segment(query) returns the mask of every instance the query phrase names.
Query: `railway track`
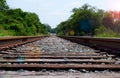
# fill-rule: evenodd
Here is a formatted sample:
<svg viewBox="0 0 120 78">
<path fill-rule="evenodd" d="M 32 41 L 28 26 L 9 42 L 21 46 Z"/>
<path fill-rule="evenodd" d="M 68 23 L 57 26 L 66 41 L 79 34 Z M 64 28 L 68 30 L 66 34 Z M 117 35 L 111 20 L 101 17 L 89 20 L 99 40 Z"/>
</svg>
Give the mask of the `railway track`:
<svg viewBox="0 0 120 78">
<path fill-rule="evenodd" d="M 46 37 L 47 36 L 42 36 L 40 37 L 22 37 L 8 38 L 4 38 L 0 40 L 0 69 L 3 70 L 13 70 L 24 69 L 31 70 L 52 69 L 56 70 L 57 69 L 76 69 L 97 70 L 108 70 L 106 69 L 113 70 L 120 70 L 120 59 L 118 55 L 119 45 L 119 39 L 108 39 L 109 43 L 112 45 L 112 48 L 110 46 L 108 47 L 106 43 L 107 39 L 102 39 L 104 40 L 100 42 L 101 39 L 97 38 L 94 39 L 90 38 L 82 40 L 81 37 L 79 40 L 79 37 L 60 37 L 62 38 L 70 40 L 75 42 L 84 44 L 91 47 L 95 48 L 94 52 L 67 52 L 69 51 L 63 52 L 48 52 L 44 51 L 44 52 L 40 49 L 40 45 L 42 44 L 38 44 L 41 39 Z M 100 44 L 102 44 L 106 47 L 102 48 L 102 46 Z M 113 53 L 113 50 L 116 51 L 116 53 Z M 102 43 L 104 43 L 103 41 L 105 41 L 105 44 Z M 111 43 L 109 42 L 111 41 L 112 41 Z M 49 44 L 52 45 L 52 43 Z M 113 46 L 114 44 L 116 45 L 114 46 Z M 66 44 L 69 45 L 71 44 Z M 109 51 L 111 52 L 106 52 Z M 113 43 L 113 45 L 112 44 Z"/>
<path fill-rule="evenodd" d="M 106 51 L 107 53 L 111 53 L 116 55 L 120 55 L 120 38 L 100 38 L 86 37 L 81 37 L 67 36 L 69 37 L 62 36 L 58 36 L 64 39 L 70 40 L 70 41 L 85 45 L 95 49 L 97 49 L 101 51 Z"/>
<path fill-rule="evenodd" d="M 15 47 L 26 44 L 26 43 L 30 43 L 31 42 L 36 41 L 45 37 L 48 37 L 46 36 L 34 36 L 36 37 L 30 36 L 22 36 L 16 37 L 18 36 L 14 37 L 6 37 L 0 38 L 0 50 L 3 50 Z"/>
</svg>

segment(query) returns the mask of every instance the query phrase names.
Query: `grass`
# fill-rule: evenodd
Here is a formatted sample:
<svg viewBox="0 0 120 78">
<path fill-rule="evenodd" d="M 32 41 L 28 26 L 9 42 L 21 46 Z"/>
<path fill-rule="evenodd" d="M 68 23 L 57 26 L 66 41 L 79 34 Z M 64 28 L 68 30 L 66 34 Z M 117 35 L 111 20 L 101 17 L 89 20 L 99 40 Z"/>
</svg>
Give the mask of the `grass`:
<svg viewBox="0 0 120 78">
<path fill-rule="evenodd" d="M 120 33 L 117 33 L 113 31 L 110 29 L 103 27 L 105 26 L 101 26 L 95 30 L 96 34 L 95 37 L 115 37 L 120 38 Z"/>
</svg>

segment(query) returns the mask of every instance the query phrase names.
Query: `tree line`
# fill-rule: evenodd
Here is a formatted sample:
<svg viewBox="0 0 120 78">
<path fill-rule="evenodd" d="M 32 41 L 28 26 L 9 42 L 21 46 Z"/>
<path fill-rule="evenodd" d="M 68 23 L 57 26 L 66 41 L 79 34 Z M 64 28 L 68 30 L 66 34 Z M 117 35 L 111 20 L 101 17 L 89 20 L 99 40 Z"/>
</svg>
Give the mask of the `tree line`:
<svg viewBox="0 0 120 78">
<path fill-rule="evenodd" d="M 6 2 L 6 0 L 0 0 L 0 36 L 6 36 L 10 35 L 15 36 L 22 36 L 35 35 L 48 34 L 47 28 L 46 25 L 41 23 L 39 19 L 37 14 L 29 12 L 25 12 L 20 9 L 21 8 L 13 9 L 9 8 L 9 7 Z"/>
<path fill-rule="evenodd" d="M 74 8 L 72 11 L 73 14 L 68 18 L 68 20 L 62 22 L 56 27 L 57 33 L 57 35 L 62 35 L 77 36 L 90 36 L 105 37 L 113 37 L 120 36 L 120 12 L 114 11 L 105 11 L 101 9 L 97 9 L 94 7 L 88 4 L 84 4 L 82 7 L 78 8 Z"/>
</svg>

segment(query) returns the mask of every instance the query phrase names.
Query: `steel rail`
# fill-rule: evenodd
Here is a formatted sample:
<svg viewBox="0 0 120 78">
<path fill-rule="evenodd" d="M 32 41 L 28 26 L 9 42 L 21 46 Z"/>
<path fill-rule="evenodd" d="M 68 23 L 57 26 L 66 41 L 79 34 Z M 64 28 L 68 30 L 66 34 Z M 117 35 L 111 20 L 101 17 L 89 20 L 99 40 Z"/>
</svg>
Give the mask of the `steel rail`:
<svg viewBox="0 0 120 78">
<path fill-rule="evenodd" d="M 86 46 L 87 46 L 97 49 L 97 50 L 106 51 L 110 53 L 117 54 L 117 55 L 120 54 L 120 38 L 101 38 L 87 37 L 73 36 L 58 36 L 61 38 L 69 40 L 73 42 L 74 42 L 85 45 Z"/>
<path fill-rule="evenodd" d="M 94 64 L 92 63 L 99 64 L 97 63 L 102 64 L 100 63 L 108 64 L 112 64 L 118 61 L 114 60 L 98 60 L 90 59 L 92 60 L 88 59 L 82 60 L 84 59 L 80 60 L 82 59 L 21 59 L 11 60 L 7 59 L 9 60 L 0 60 L 0 63 L 90 63 Z"/>
<path fill-rule="evenodd" d="M 6 49 L 17 46 L 25 44 L 31 42 L 38 40 L 42 38 L 43 38 L 48 36 L 20 36 L 16 37 L 8 37 L 0 38 L 0 50 Z"/>
<path fill-rule="evenodd" d="M 36 59 L 40 58 L 43 59 L 47 58 L 46 59 L 48 58 L 49 59 L 66 59 L 64 58 L 71 59 L 98 59 L 109 58 L 105 56 L 43 56 L 37 55 L 39 56 L 20 56 L 23 58 L 28 59 L 32 58 Z M 7 55 L 5 56 L 1 56 L 4 58 L 12 59 L 13 57 L 13 59 L 21 57 L 19 56 L 11 56 Z"/>
<path fill-rule="evenodd" d="M 120 70 L 120 65 L 110 64 L 90 64 L 92 65 L 88 64 L 0 64 L 0 68 L 2 69 L 2 68 L 6 69 L 5 68 L 15 69 L 15 68 L 19 69 L 20 68 L 21 69 L 22 68 L 26 69 L 24 68 L 34 69 L 32 68 L 36 69 L 34 68 L 41 69 L 41 68 L 44 69 L 42 68 L 47 69 L 90 69 L 91 70 L 98 69 L 102 70 L 100 69 L 110 69 L 114 70 L 112 69 Z"/>
</svg>

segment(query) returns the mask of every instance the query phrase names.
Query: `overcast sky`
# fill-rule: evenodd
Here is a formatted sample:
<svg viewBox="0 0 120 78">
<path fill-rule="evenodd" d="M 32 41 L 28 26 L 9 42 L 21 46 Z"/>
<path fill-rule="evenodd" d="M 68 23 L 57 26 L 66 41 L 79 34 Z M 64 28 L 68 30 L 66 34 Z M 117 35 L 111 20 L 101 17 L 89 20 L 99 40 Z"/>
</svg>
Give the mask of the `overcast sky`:
<svg viewBox="0 0 120 78">
<path fill-rule="evenodd" d="M 52 28 L 56 27 L 59 23 L 68 19 L 71 14 L 71 10 L 76 7 L 80 7 L 84 4 L 87 3 L 98 8 L 106 10 L 120 10 L 120 0 L 7 0 L 8 5 L 12 8 L 20 8 L 25 11 L 31 12 L 35 12 L 39 17 L 41 22 L 44 23 L 45 23 L 49 24 Z"/>
</svg>

